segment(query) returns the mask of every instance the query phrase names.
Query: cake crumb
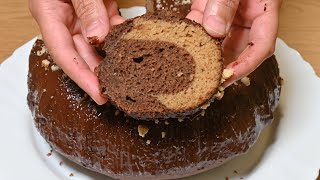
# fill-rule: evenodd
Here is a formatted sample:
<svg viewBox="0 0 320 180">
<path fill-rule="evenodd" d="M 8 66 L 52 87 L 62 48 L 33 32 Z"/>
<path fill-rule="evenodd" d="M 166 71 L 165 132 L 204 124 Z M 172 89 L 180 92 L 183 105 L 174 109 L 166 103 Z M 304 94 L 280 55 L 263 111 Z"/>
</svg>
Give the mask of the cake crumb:
<svg viewBox="0 0 320 180">
<path fill-rule="evenodd" d="M 52 71 L 55 72 L 53 71 L 57 71 L 61 68 L 60 67 L 56 65 L 52 65 L 51 68 Z"/>
<path fill-rule="evenodd" d="M 75 174 L 71 173 L 70 172 L 69 177 L 73 177 L 74 175 Z"/>
<path fill-rule="evenodd" d="M 161 132 L 162 139 L 163 138 L 165 138 L 166 134 L 166 132 Z"/>
<path fill-rule="evenodd" d="M 61 167 L 63 163 L 63 161 L 60 161 L 59 164 Z"/>
<path fill-rule="evenodd" d="M 192 81 L 194 79 L 194 75 L 190 75 L 189 80 Z"/>
<path fill-rule="evenodd" d="M 45 155 L 48 156 L 48 157 L 52 155 L 52 153 L 50 152 Z"/>
<path fill-rule="evenodd" d="M 233 173 L 238 174 L 238 171 L 236 170 L 233 171 L 235 172 Z"/>
<path fill-rule="evenodd" d="M 45 70 L 48 70 L 50 63 L 51 62 L 46 59 L 44 59 L 43 61 L 42 59 L 41 66 L 45 68 Z"/>
<path fill-rule="evenodd" d="M 169 125 L 169 123 L 166 119 L 165 121 L 165 125 Z"/>
<path fill-rule="evenodd" d="M 120 111 L 118 110 L 115 111 L 115 116 L 118 116 L 120 113 Z"/>
<path fill-rule="evenodd" d="M 201 109 L 205 110 L 206 109 L 210 106 L 210 102 L 208 103 L 207 103 L 201 106 Z"/>
<path fill-rule="evenodd" d="M 177 75 L 179 77 L 181 77 L 183 74 L 183 72 L 178 72 Z"/>
<path fill-rule="evenodd" d="M 147 140 L 146 143 L 148 145 L 150 145 L 151 141 L 152 140 Z"/>
<path fill-rule="evenodd" d="M 148 133 L 149 129 L 147 126 L 143 125 L 138 125 L 138 129 L 139 137 L 140 135 L 143 139 L 147 133 Z"/>
<path fill-rule="evenodd" d="M 180 122 L 183 122 L 184 120 L 184 118 L 178 118 L 179 123 Z"/>
<path fill-rule="evenodd" d="M 250 86 L 250 79 L 247 77 L 245 77 L 241 79 L 241 82 L 246 86 Z"/>
<path fill-rule="evenodd" d="M 228 79 L 234 74 L 234 70 L 229 68 L 228 69 L 224 69 L 223 71 L 222 78 L 226 80 L 227 79 Z"/>
<path fill-rule="evenodd" d="M 248 44 L 249 46 L 253 46 L 255 44 L 253 42 L 249 42 Z"/>
<path fill-rule="evenodd" d="M 202 110 L 201 112 L 201 116 L 205 116 L 205 110 Z"/>
</svg>

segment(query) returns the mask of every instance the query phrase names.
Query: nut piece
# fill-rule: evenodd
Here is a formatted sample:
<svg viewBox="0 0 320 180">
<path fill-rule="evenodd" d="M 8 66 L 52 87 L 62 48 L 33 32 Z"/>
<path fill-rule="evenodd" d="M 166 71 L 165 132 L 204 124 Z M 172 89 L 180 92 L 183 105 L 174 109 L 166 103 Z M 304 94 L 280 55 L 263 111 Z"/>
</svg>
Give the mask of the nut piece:
<svg viewBox="0 0 320 180">
<path fill-rule="evenodd" d="M 178 118 L 179 123 L 180 122 L 183 122 L 184 120 L 184 118 Z"/>
<path fill-rule="evenodd" d="M 42 45 L 41 50 L 37 51 L 37 56 L 39 56 L 39 57 L 43 55 L 45 52 L 46 54 L 46 50 L 47 51 L 45 46 L 43 46 Z"/>
<path fill-rule="evenodd" d="M 241 82 L 246 86 L 250 86 L 250 79 L 247 77 L 245 77 L 241 79 Z"/>
<path fill-rule="evenodd" d="M 147 140 L 146 143 L 148 146 L 151 142 L 151 140 Z"/>
<path fill-rule="evenodd" d="M 202 110 L 201 112 L 201 116 L 205 116 L 205 110 Z"/>
<path fill-rule="evenodd" d="M 229 68 L 228 69 L 224 69 L 223 71 L 222 78 L 226 80 L 227 79 L 228 79 L 234 74 L 234 70 Z"/>
<path fill-rule="evenodd" d="M 165 121 L 165 125 L 169 125 L 169 123 L 166 119 Z"/>
<path fill-rule="evenodd" d="M 224 91 L 219 92 L 221 91 L 219 91 L 214 95 L 217 100 L 221 100 L 222 99 L 224 95 Z"/>
<path fill-rule="evenodd" d="M 163 138 L 165 138 L 166 134 L 166 132 L 161 132 L 162 139 Z"/>
<path fill-rule="evenodd" d="M 149 129 L 149 128 L 144 125 L 140 125 L 138 126 L 138 130 L 139 136 L 140 136 L 144 138 L 147 133 L 148 133 Z"/>
<path fill-rule="evenodd" d="M 42 60 L 41 66 L 45 68 L 45 70 L 48 70 L 49 69 L 50 61 L 47 60 L 47 59 L 43 59 L 45 60 Z"/>
<path fill-rule="evenodd" d="M 51 69 L 53 72 L 59 70 L 60 68 L 60 67 L 56 65 L 52 65 L 51 68 Z"/>
</svg>

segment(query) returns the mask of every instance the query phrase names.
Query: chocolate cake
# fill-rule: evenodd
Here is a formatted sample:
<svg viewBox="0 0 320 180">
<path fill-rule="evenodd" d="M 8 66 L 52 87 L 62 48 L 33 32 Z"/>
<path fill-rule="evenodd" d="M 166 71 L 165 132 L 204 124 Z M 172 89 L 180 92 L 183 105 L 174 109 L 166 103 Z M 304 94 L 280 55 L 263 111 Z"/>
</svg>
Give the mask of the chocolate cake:
<svg viewBox="0 0 320 180">
<path fill-rule="evenodd" d="M 106 95 L 111 102 L 127 114 L 137 119 L 146 119 L 182 117 L 189 115 L 199 110 L 201 106 L 210 103 L 213 97 L 217 92 L 221 82 L 223 66 L 221 54 L 221 40 L 213 38 L 207 34 L 203 27 L 181 16 L 166 11 L 162 11 L 158 13 L 148 13 L 140 17 L 128 20 L 122 24 L 114 27 L 105 40 L 105 46 L 106 58 L 96 70 L 100 83 L 102 94 Z"/>
<path fill-rule="evenodd" d="M 82 90 L 53 62 L 51 56 L 47 53 L 43 40 L 37 40 L 34 45 L 29 57 L 28 91 L 28 104 L 33 116 L 35 125 L 39 132 L 55 151 L 81 166 L 117 179 L 171 179 L 184 177 L 199 173 L 216 167 L 235 157 L 247 152 L 256 141 L 264 127 L 272 122 L 274 112 L 278 104 L 281 88 L 281 80 L 277 62 L 274 56 L 269 58 L 242 82 L 235 83 L 225 90 L 223 98 L 206 106 L 199 112 L 181 119 L 172 118 L 165 121 L 139 121 L 132 118 L 109 103 L 99 106 Z"/>
</svg>

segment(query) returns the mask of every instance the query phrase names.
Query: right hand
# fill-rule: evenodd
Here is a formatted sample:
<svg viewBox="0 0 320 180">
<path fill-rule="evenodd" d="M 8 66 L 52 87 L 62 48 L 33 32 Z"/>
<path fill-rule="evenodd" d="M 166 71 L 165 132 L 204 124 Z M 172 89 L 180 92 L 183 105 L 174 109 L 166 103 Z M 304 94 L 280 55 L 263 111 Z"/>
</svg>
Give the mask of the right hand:
<svg viewBox="0 0 320 180">
<path fill-rule="evenodd" d="M 33 16 L 39 25 L 44 41 L 55 63 L 62 68 L 65 73 L 81 88 L 98 104 L 103 104 L 107 102 L 107 99 L 100 94 L 98 79 L 94 72 L 94 68 L 100 64 L 101 58 L 96 53 L 94 49 L 90 44 L 102 42 L 109 31 L 111 26 L 122 23 L 125 19 L 119 16 L 117 4 L 114 0 L 85 0 L 29 0 L 29 7 Z"/>
</svg>

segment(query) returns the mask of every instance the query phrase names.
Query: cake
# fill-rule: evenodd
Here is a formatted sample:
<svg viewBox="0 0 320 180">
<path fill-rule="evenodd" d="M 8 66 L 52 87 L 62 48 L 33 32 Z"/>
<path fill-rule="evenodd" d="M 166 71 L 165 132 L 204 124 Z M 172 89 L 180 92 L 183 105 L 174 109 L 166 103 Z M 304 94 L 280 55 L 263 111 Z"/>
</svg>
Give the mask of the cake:
<svg viewBox="0 0 320 180">
<path fill-rule="evenodd" d="M 137 119 L 160 119 L 182 117 L 199 111 L 203 105 L 210 103 L 214 96 L 218 91 L 221 81 L 223 69 L 223 63 L 221 55 L 221 39 L 215 39 L 208 35 L 202 26 L 183 17 L 166 11 L 162 11 L 158 13 L 148 13 L 140 17 L 128 20 L 122 24 L 114 27 L 105 40 L 105 46 L 106 58 L 96 70 L 99 80 L 102 94 L 107 96 L 112 103 L 127 114 Z"/>
<path fill-rule="evenodd" d="M 99 106 L 64 73 L 53 61 L 42 40 L 38 39 L 34 44 L 29 57 L 28 90 L 28 103 L 36 127 L 42 136 L 54 150 L 70 160 L 86 168 L 117 179 L 171 179 L 180 178 L 200 173 L 216 167 L 248 151 L 255 143 L 263 129 L 272 122 L 274 112 L 278 104 L 281 90 L 281 80 L 277 62 L 274 55 L 264 62 L 242 82 L 238 82 L 224 90 L 224 95 L 221 99 L 204 106 L 202 110 L 183 119 L 173 118 L 162 121 L 139 121 L 129 116 L 110 103 Z"/>
</svg>

